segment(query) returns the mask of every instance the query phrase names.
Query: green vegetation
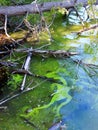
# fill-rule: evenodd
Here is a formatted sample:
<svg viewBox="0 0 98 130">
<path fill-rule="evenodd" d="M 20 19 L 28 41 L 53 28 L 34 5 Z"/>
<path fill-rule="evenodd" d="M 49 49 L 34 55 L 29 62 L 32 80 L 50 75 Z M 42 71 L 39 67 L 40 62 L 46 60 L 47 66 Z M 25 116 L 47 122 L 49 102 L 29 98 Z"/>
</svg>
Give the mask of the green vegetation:
<svg viewBox="0 0 98 130">
<path fill-rule="evenodd" d="M 22 76 L 18 74 L 16 75 L 11 75 L 9 80 L 8 81 L 7 85 L 8 85 L 10 90 L 13 91 L 19 87 L 22 81 Z"/>
</svg>

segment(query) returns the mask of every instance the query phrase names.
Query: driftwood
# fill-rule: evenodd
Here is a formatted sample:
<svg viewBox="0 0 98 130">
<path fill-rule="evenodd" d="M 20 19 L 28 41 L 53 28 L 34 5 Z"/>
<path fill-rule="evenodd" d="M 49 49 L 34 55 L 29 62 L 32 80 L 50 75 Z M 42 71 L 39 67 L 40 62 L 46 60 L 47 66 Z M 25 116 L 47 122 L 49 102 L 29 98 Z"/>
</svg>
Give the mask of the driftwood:
<svg viewBox="0 0 98 130">
<path fill-rule="evenodd" d="M 39 13 L 39 10 L 42 11 L 42 12 L 51 10 L 51 8 L 53 8 L 57 9 L 59 7 L 63 7 L 67 9 L 74 7 L 75 5 L 82 4 L 83 6 L 87 6 L 88 4 L 88 0 L 67 0 L 64 2 L 44 2 L 40 4 L 33 3 L 31 4 L 16 6 L 5 6 L 7 7 L 1 6 L 0 9 L 0 15 L 20 15 L 24 14 L 28 12 L 29 13 Z M 98 4 L 98 0 L 95 0 L 97 1 L 93 4 Z"/>
</svg>

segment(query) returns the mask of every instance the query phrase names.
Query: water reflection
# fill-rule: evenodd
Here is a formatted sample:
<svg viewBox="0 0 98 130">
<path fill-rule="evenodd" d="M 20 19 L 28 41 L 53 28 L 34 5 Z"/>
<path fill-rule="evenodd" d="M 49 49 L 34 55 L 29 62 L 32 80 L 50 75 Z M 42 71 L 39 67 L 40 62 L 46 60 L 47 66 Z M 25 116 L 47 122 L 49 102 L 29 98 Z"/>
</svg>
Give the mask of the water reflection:
<svg viewBox="0 0 98 130">
<path fill-rule="evenodd" d="M 89 130 L 97 130 L 98 126 L 97 120 L 98 118 L 98 90 L 97 86 L 98 82 L 97 80 L 97 85 L 82 68 L 79 68 L 78 71 L 78 79 L 76 83 L 77 87 L 79 87 L 79 92 L 77 88 L 75 91 L 71 90 L 70 93 L 71 94 L 73 98 L 70 102 L 70 103 L 65 106 L 62 107 L 60 111 L 60 112 L 62 116 L 62 121 L 67 124 L 67 130 L 84 130 L 82 129 Z"/>
<path fill-rule="evenodd" d="M 96 94 L 88 91 L 84 89 L 79 93 L 75 92 L 72 100 L 67 106 L 66 106 L 61 109 L 62 119 L 65 124 L 66 121 L 67 126 L 67 130 L 84 130 L 82 129 L 89 130 L 96 130 L 98 127 L 97 118 L 98 120 L 98 109 L 96 109 L 96 105 L 98 101 L 98 90 Z M 95 100 L 96 98 L 97 96 L 97 100 Z"/>
</svg>

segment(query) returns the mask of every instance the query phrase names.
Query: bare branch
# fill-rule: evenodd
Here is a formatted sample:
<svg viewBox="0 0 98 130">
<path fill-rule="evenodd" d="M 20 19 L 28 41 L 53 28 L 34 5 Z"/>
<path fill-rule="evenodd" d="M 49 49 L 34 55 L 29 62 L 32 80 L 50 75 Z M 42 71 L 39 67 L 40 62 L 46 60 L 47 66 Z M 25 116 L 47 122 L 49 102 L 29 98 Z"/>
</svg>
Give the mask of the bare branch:
<svg viewBox="0 0 98 130">
<path fill-rule="evenodd" d="M 80 53 L 74 52 L 70 52 L 62 50 L 39 50 L 33 49 L 31 51 L 33 56 L 34 55 L 38 55 L 50 57 L 52 56 L 55 57 L 63 57 L 61 58 L 66 57 L 67 58 L 71 56 L 77 55 Z M 28 49 L 14 49 L 15 52 L 21 52 L 19 53 L 23 52 L 27 53 L 31 50 L 27 48 Z"/>
<path fill-rule="evenodd" d="M 9 34 L 7 32 L 7 15 L 5 15 L 5 21 L 4 28 L 6 36 L 10 38 Z"/>
<path fill-rule="evenodd" d="M 94 25 L 94 26 L 87 28 L 84 29 L 76 33 L 78 34 L 78 35 L 82 33 L 83 32 L 88 31 L 92 29 L 94 29 L 98 27 L 98 25 Z"/>
</svg>

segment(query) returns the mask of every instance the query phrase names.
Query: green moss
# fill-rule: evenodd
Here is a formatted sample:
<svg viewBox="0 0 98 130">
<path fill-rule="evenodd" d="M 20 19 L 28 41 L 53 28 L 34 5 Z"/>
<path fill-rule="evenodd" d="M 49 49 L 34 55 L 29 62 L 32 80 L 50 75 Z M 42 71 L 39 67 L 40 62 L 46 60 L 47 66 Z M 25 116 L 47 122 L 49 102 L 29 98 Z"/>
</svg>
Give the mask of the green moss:
<svg viewBox="0 0 98 130">
<path fill-rule="evenodd" d="M 14 91 L 15 89 L 19 87 L 22 81 L 22 76 L 21 76 L 17 74 L 18 75 L 11 75 L 11 76 L 7 84 L 8 85 L 10 90 Z"/>
</svg>

